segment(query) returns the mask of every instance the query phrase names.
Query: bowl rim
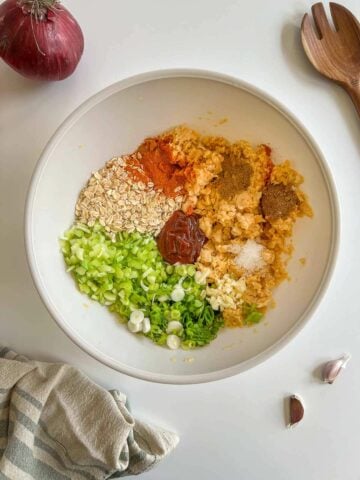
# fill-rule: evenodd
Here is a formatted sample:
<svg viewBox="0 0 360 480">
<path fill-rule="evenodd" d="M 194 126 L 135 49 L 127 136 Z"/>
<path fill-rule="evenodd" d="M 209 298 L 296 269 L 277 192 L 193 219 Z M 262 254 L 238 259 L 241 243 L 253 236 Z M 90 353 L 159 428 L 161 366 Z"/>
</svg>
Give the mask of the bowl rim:
<svg viewBox="0 0 360 480">
<path fill-rule="evenodd" d="M 334 271 L 339 250 L 340 228 L 340 214 L 339 203 L 334 181 L 328 164 L 317 143 L 307 128 L 288 108 L 275 98 L 261 89 L 241 79 L 225 74 L 208 70 L 188 68 L 172 68 L 145 72 L 121 80 L 103 89 L 86 100 L 71 113 L 59 126 L 46 145 L 37 163 L 31 178 L 26 200 L 24 222 L 26 255 L 31 274 L 37 290 L 50 315 L 67 336 L 79 347 L 88 354 L 105 365 L 113 369 L 136 378 L 148 381 L 167 384 L 191 384 L 204 383 L 222 379 L 241 373 L 260 364 L 278 352 L 290 342 L 305 326 L 310 320 L 321 302 L 328 287 Z M 280 113 L 293 125 L 309 146 L 317 160 L 327 187 L 331 208 L 332 228 L 330 249 L 326 268 L 310 302 L 294 326 L 272 345 L 260 353 L 245 361 L 227 368 L 207 373 L 186 375 L 153 373 L 115 361 L 83 339 L 68 326 L 47 293 L 46 286 L 42 281 L 36 260 L 32 234 L 33 207 L 42 173 L 54 149 L 70 128 L 86 113 L 95 106 L 113 94 L 133 86 L 155 80 L 180 77 L 195 78 L 215 81 L 239 88 L 255 96 L 274 108 Z"/>
</svg>

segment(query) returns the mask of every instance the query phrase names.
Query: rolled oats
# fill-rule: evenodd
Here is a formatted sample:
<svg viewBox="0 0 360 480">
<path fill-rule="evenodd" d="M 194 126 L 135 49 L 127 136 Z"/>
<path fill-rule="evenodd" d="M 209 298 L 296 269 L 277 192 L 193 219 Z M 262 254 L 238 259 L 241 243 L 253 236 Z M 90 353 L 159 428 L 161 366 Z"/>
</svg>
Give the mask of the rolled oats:
<svg viewBox="0 0 360 480">
<path fill-rule="evenodd" d="M 146 183 L 133 181 L 128 175 L 124 167 L 130 156 L 125 156 L 110 159 L 103 168 L 93 173 L 86 186 L 80 193 L 75 209 L 77 220 L 90 226 L 94 225 L 98 221 L 108 232 L 127 231 L 131 232 L 136 229 L 141 233 L 157 235 L 175 210 L 181 209 L 184 197 L 178 196 L 174 199 L 166 197 L 161 190 L 155 190 L 153 181 Z M 138 153 L 136 158 L 141 159 Z"/>
</svg>

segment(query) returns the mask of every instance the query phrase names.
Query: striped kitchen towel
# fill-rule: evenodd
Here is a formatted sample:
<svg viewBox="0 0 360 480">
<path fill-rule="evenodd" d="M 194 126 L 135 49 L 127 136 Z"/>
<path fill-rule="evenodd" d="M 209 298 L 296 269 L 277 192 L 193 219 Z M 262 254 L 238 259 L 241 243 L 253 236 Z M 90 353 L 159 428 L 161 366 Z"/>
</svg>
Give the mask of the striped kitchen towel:
<svg viewBox="0 0 360 480">
<path fill-rule="evenodd" d="M 139 474 L 152 467 L 174 449 L 178 442 L 177 434 L 153 427 L 133 418 L 125 405 L 126 397 L 117 391 L 108 392 L 94 383 L 78 370 L 65 364 L 30 361 L 5 347 L 0 347 L 0 479 L 25 480 L 91 480 L 114 479 L 129 475 Z"/>
</svg>

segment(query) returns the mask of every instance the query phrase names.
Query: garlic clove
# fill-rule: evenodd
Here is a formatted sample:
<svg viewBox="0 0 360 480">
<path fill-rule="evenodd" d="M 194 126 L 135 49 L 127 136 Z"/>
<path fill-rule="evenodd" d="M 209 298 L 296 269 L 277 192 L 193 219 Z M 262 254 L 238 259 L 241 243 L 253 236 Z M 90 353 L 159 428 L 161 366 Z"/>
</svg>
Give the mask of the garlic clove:
<svg viewBox="0 0 360 480">
<path fill-rule="evenodd" d="M 341 371 L 341 370 L 345 368 L 347 364 L 350 359 L 350 355 L 345 354 L 341 357 L 335 360 L 330 361 L 324 364 L 322 370 L 322 379 L 324 383 L 332 384 L 335 380 Z"/>
<path fill-rule="evenodd" d="M 304 415 L 304 406 L 302 400 L 296 395 L 291 395 L 289 398 L 289 416 L 288 427 L 292 427 L 297 425 L 303 419 Z"/>
</svg>

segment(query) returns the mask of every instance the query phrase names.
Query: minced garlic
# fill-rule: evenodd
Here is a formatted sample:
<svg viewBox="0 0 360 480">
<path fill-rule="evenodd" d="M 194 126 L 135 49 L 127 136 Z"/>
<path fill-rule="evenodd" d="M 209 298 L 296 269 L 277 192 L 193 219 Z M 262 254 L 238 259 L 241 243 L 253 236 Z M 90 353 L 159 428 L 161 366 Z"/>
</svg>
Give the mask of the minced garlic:
<svg viewBox="0 0 360 480">
<path fill-rule="evenodd" d="M 229 274 L 225 274 L 222 278 L 217 279 L 213 284 L 209 285 L 206 289 L 206 293 L 207 299 L 213 309 L 222 311 L 227 308 L 234 309 L 239 308 L 239 305 L 243 303 L 242 296 L 246 289 L 246 283 L 244 278 L 234 280 Z"/>
</svg>

